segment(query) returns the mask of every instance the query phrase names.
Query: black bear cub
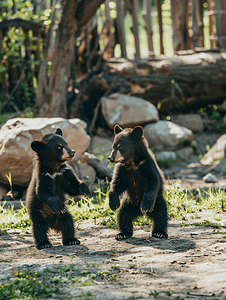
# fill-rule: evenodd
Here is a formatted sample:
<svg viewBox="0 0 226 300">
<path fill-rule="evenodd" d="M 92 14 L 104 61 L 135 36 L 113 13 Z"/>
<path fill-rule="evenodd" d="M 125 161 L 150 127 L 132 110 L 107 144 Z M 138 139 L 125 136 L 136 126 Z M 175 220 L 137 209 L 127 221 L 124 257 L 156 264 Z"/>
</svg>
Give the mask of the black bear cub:
<svg viewBox="0 0 226 300">
<path fill-rule="evenodd" d="M 28 212 L 33 224 L 33 234 L 37 249 L 48 248 L 52 246 L 47 236 L 48 229 L 50 228 L 54 229 L 62 234 L 62 241 L 63 245 L 69 245 L 80 244 L 79 240 L 75 238 L 75 232 L 73 218 L 67 210 L 65 204 L 67 200 L 65 193 L 71 196 L 86 195 L 90 196 L 90 191 L 87 185 L 77 177 L 72 168 L 67 165 L 66 161 L 71 159 L 74 155 L 75 151 L 70 148 L 62 135 L 62 130 L 58 128 L 54 134 L 46 134 L 41 141 L 34 141 L 30 144 L 32 149 L 36 154 L 36 165 L 33 170 L 32 177 L 27 191 L 26 202 Z"/>
<path fill-rule="evenodd" d="M 116 235 L 116 240 L 123 240 L 129 238 L 133 235 L 133 220 L 141 214 L 145 214 L 153 220 L 152 231 L 152 237 L 167 238 L 167 207 L 163 195 L 164 176 L 157 164 L 154 156 L 152 152 L 148 147 L 148 143 L 144 136 L 142 127 L 138 126 L 133 129 L 129 128 L 122 129 L 117 124 L 114 129 L 115 137 L 109 159 L 111 162 L 116 163 L 112 180 L 110 185 L 109 196 L 109 205 L 112 210 L 119 208 L 117 219 L 118 226 L 120 233 Z M 122 203 L 120 203 L 119 197 L 123 192 Z"/>
</svg>

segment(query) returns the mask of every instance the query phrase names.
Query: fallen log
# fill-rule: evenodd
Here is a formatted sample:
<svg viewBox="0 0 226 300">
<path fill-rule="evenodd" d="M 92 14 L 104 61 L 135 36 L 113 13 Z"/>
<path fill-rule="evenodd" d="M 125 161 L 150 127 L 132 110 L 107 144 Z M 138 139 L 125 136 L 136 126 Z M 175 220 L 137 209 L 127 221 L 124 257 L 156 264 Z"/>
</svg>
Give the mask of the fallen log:
<svg viewBox="0 0 226 300">
<path fill-rule="evenodd" d="M 226 97 L 226 52 L 200 52 L 189 55 L 179 55 L 169 58 L 163 56 L 140 60 L 117 59 L 115 58 L 109 59 L 104 65 L 102 69 L 103 72 L 92 78 L 89 84 L 82 88 L 76 106 L 71 116 L 81 116 L 85 113 L 85 117 L 89 116 L 92 121 L 95 106 L 98 102 L 97 95 L 103 94 L 110 86 L 113 80 L 117 77 L 109 94 L 117 92 L 132 96 L 140 97 L 158 106 L 160 113 L 187 113 L 193 111 L 211 104 L 221 103 Z"/>
<path fill-rule="evenodd" d="M 103 177 L 107 177 L 111 180 L 113 173 L 113 172 L 109 167 L 108 169 L 107 165 L 102 162 L 99 158 L 92 155 L 86 152 L 85 152 L 81 160 L 81 164 L 82 163 L 92 166 L 95 170 L 103 175 Z"/>
</svg>

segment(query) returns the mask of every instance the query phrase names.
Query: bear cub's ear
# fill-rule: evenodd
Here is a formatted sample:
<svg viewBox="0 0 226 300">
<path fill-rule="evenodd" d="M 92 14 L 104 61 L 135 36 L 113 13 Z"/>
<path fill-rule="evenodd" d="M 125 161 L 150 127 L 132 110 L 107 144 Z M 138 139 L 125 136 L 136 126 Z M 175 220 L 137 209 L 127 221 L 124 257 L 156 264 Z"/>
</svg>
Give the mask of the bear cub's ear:
<svg viewBox="0 0 226 300">
<path fill-rule="evenodd" d="M 63 136 L 63 133 L 61 129 L 59 128 L 58 127 L 55 133 L 56 134 L 61 135 L 59 136 Z"/>
<path fill-rule="evenodd" d="M 115 125 L 114 129 L 114 133 L 115 135 L 119 133 L 123 130 L 119 125 Z"/>
<path fill-rule="evenodd" d="M 38 153 L 42 148 L 43 147 L 43 143 L 39 141 L 33 141 L 31 144 L 31 146 L 32 150 Z"/>
<path fill-rule="evenodd" d="M 140 139 L 143 135 L 143 128 L 141 126 L 137 126 L 132 130 L 131 135 L 134 139 Z"/>
</svg>

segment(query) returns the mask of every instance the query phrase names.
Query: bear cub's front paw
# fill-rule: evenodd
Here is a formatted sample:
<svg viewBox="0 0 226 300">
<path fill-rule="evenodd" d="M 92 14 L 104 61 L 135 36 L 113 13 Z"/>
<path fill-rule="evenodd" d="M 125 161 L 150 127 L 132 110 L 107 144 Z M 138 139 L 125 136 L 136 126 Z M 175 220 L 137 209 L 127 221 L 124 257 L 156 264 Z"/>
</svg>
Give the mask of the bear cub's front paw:
<svg viewBox="0 0 226 300">
<path fill-rule="evenodd" d="M 113 191 L 114 192 L 109 192 L 109 205 L 112 211 L 115 211 L 118 207 L 119 209 L 120 203 L 119 198 L 117 194 Z"/>
<path fill-rule="evenodd" d="M 54 205 L 53 203 L 51 207 L 53 211 L 53 213 L 58 214 L 62 214 L 66 213 L 67 210 L 65 205 L 60 201 L 57 201 L 59 202 L 55 202 Z"/>
<path fill-rule="evenodd" d="M 91 193 L 89 188 L 86 184 L 85 182 L 81 182 L 79 185 L 79 193 L 80 195 L 84 195 L 88 197 L 91 197 Z"/>
<path fill-rule="evenodd" d="M 145 214 L 146 213 L 152 212 L 154 208 L 155 201 L 154 200 L 150 200 L 144 199 L 141 204 L 141 212 Z"/>
</svg>

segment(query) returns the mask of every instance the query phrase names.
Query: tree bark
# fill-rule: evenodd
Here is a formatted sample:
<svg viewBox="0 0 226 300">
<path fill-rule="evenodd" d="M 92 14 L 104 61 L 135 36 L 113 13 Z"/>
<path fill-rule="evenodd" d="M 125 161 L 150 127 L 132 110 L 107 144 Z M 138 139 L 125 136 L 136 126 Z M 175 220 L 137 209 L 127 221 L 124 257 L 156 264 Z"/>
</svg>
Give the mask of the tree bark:
<svg viewBox="0 0 226 300">
<path fill-rule="evenodd" d="M 158 25 L 159 29 L 160 43 L 160 54 L 164 54 L 163 37 L 163 33 L 162 16 L 162 11 L 161 7 L 162 3 L 161 0 L 156 0 L 156 4 L 158 16 Z"/>
<path fill-rule="evenodd" d="M 192 25 L 193 35 L 192 39 L 193 43 L 193 47 L 204 47 L 203 25 L 203 0 L 192 0 Z"/>
<path fill-rule="evenodd" d="M 133 26 L 132 28 L 134 36 L 135 44 L 135 58 L 140 58 L 140 53 L 139 36 L 139 28 L 138 17 L 138 13 L 139 5 L 138 0 L 132 0 L 132 14 Z"/>
<path fill-rule="evenodd" d="M 99 76 L 93 78 L 89 85 L 80 91 L 81 102 L 76 102 L 75 115 L 71 114 L 71 118 L 78 115 L 83 119 L 86 117 L 91 121 L 95 107 L 102 95 L 108 90 L 108 94 L 121 93 L 126 95 L 139 97 L 148 101 L 157 106 L 159 102 L 161 103 L 160 113 L 169 113 L 190 112 L 214 103 L 221 103 L 226 97 L 226 59 L 222 58 L 221 53 L 215 55 L 216 59 L 215 63 L 211 59 L 208 64 L 206 60 L 202 65 L 200 60 L 206 55 L 203 53 L 200 54 L 190 55 L 185 58 L 179 63 L 179 56 L 177 56 L 177 65 L 169 64 L 170 59 L 166 58 L 166 63 L 164 66 L 164 60 L 156 58 L 152 60 L 149 58 L 147 62 L 138 63 L 127 61 L 129 69 L 121 70 L 120 58 L 106 62 L 103 68 L 105 71 L 103 77 Z M 192 63 L 188 64 L 184 63 L 188 59 Z M 209 51 L 207 57 L 213 57 Z M 101 119 L 98 114 L 98 123 Z M 174 56 L 173 61 L 174 63 L 176 58 Z M 223 56 L 226 57 L 226 52 Z"/>
<path fill-rule="evenodd" d="M 127 58 L 126 41 L 125 35 L 124 20 L 124 7 L 121 0 L 116 0 L 117 9 L 117 13 L 116 22 L 117 30 L 119 41 L 121 48 L 121 57 L 123 57 Z"/>
<path fill-rule="evenodd" d="M 216 29 L 217 41 L 217 45 L 219 48 L 226 49 L 226 2 L 221 0 L 215 0 L 215 11 L 214 11 L 216 19 Z"/>
<path fill-rule="evenodd" d="M 143 4 L 144 8 L 143 15 L 145 22 L 146 26 L 147 38 L 148 40 L 149 56 L 153 56 L 154 55 L 153 40 L 153 33 L 151 19 L 151 1 L 147 0 L 144 0 Z"/>
<path fill-rule="evenodd" d="M 40 68 L 40 74 L 38 82 L 38 89 L 36 101 L 39 111 L 39 116 L 56 117 L 68 117 L 67 102 L 67 91 L 70 74 L 71 66 L 74 56 L 76 38 L 80 35 L 81 29 L 90 19 L 95 13 L 97 9 L 105 0 L 64 0 L 62 4 L 63 10 L 62 15 L 56 34 L 55 50 L 50 77 L 47 78 L 48 51 L 46 51 Z"/>
<path fill-rule="evenodd" d="M 171 15 L 173 31 L 173 43 L 175 53 L 176 51 L 188 49 L 188 43 L 189 45 L 188 38 L 188 27 L 187 20 L 186 16 L 188 15 L 187 9 L 188 11 L 188 0 L 182 0 L 184 1 L 178 0 L 171 0 Z"/>
</svg>

